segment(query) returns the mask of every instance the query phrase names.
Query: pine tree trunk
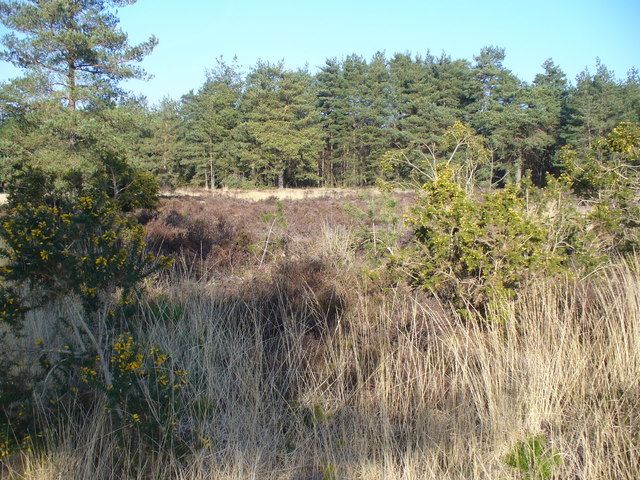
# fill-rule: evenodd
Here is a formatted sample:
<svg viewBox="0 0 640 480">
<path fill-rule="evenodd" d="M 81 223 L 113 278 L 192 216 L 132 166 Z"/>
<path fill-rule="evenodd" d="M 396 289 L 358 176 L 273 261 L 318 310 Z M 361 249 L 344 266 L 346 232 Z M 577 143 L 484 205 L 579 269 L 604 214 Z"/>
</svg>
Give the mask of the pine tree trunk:
<svg viewBox="0 0 640 480">
<path fill-rule="evenodd" d="M 75 64 L 73 59 L 69 59 L 68 62 L 67 83 L 68 95 L 69 108 L 71 111 L 75 111 L 77 107 L 77 102 L 76 79 L 76 69 Z"/>
<path fill-rule="evenodd" d="M 69 110 L 73 113 L 75 113 L 77 106 L 77 96 L 76 73 L 75 61 L 71 58 L 68 61 L 67 84 L 68 94 Z M 75 120 L 75 114 L 72 118 L 72 123 L 71 130 L 69 133 L 69 145 L 71 149 L 75 148 L 77 141 Z"/>
<path fill-rule="evenodd" d="M 278 187 L 279 189 L 283 189 L 284 187 L 284 171 L 280 171 L 278 175 Z"/>
<path fill-rule="evenodd" d="M 520 157 L 516 160 L 515 167 L 515 184 L 520 185 L 522 178 L 522 166 L 523 162 L 521 157 Z"/>
</svg>

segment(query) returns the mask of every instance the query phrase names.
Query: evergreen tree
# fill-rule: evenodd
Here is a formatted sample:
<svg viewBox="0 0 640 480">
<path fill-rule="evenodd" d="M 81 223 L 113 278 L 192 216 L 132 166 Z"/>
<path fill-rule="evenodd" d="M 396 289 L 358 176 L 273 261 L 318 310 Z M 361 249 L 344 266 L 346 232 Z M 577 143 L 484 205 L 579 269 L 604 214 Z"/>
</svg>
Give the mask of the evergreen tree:
<svg viewBox="0 0 640 480">
<path fill-rule="evenodd" d="M 327 60 L 316 76 L 317 88 L 317 106 L 320 117 L 320 124 L 323 134 L 324 146 L 319 163 L 319 174 L 325 184 L 335 186 L 342 181 L 341 167 L 345 141 L 345 133 L 348 127 L 348 101 L 345 80 L 340 62 L 334 58 Z"/>
<path fill-rule="evenodd" d="M 640 123 L 640 74 L 637 68 L 633 68 L 627 73 L 627 78 L 622 87 L 623 109 L 623 120 L 626 121 L 636 123 Z"/>
<path fill-rule="evenodd" d="M 216 68 L 208 72 L 206 82 L 196 94 L 188 94 L 183 99 L 183 110 L 186 136 L 188 161 L 192 171 L 189 175 L 198 183 L 204 182 L 205 187 L 213 188 L 225 184 L 231 177 L 246 175 L 246 168 L 243 164 L 242 147 L 240 136 L 241 113 L 238 107 L 243 87 L 243 82 L 235 64 L 228 65 L 221 58 Z"/>
<path fill-rule="evenodd" d="M 134 158 L 140 167 L 154 174 L 162 186 L 176 186 L 184 174 L 183 158 L 184 154 L 184 122 L 180 112 L 181 107 L 180 102 L 165 97 L 158 106 L 149 111 L 141 111 L 144 124 L 140 125 L 141 137 L 137 140 L 138 148 Z"/>
<path fill-rule="evenodd" d="M 363 101 L 361 113 L 363 117 L 364 123 L 359 135 L 359 144 L 360 144 L 357 169 L 358 173 L 354 180 L 358 186 L 371 185 L 380 174 L 380 157 L 391 144 L 391 131 L 390 127 L 392 120 L 390 80 L 388 65 L 383 53 L 379 52 L 374 55 L 366 69 Z"/>
<path fill-rule="evenodd" d="M 470 104 L 472 124 L 478 132 L 487 138 L 489 147 L 497 159 L 507 170 L 511 170 L 516 183 L 520 181 L 524 162 L 524 141 L 528 119 L 526 113 L 523 85 L 510 71 L 503 66 L 505 55 L 504 49 L 493 47 L 484 47 L 475 59 L 474 69 L 476 82 L 474 102 Z M 495 172 L 490 172 L 492 178 Z"/>
<path fill-rule="evenodd" d="M 13 130 L 13 141 L 0 143 L 0 154 L 7 162 L 26 161 L 49 170 L 65 171 L 71 168 L 92 169 L 95 150 L 113 150 L 124 145 L 126 151 L 131 146 L 127 140 L 132 134 L 128 129 L 135 125 L 129 111 L 116 111 L 114 107 L 127 98 L 118 88 L 118 82 L 125 79 L 145 77 L 145 72 L 135 65 L 153 49 L 157 42 L 153 37 L 139 45 L 130 46 L 126 33 L 119 29 L 115 8 L 134 3 L 135 0 L 15 0 L 0 2 L 0 20 L 11 32 L 2 39 L 5 50 L 0 54 L 1 58 L 24 70 L 26 76 L 3 87 L 1 110 L 10 116 L 6 120 Z"/>
<path fill-rule="evenodd" d="M 341 160 L 339 167 L 340 174 L 346 184 L 360 186 L 371 184 L 379 173 L 378 160 L 390 143 L 390 126 L 393 122 L 392 103 L 388 65 L 382 53 L 377 53 L 369 64 L 359 55 L 349 55 L 342 61 L 342 84 L 341 93 L 343 100 L 340 118 L 343 126 L 340 137 Z"/>
<path fill-rule="evenodd" d="M 40 78 L 51 92 L 56 92 L 67 108 L 74 111 L 82 102 L 95 101 L 117 91 L 117 82 L 126 79 L 143 77 L 145 72 L 136 66 L 158 44 L 154 36 L 139 45 L 131 46 L 125 33 L 118 28 L 119 20 L 112 9 L 131 4 L 136 0 L 14 0 L 0 2 L 0 22 L 18 34 L 10 33 L 2 39 L 6 49 L 1 55 L 2 59 Z"/>
<path fill-rule="evenodd" d="M 569 98 L 569 117 L 564 133 L 564 138 L 567 143 L 576 148 L 584 150 L 591 150 L 597 138 L 605 136 L 623 117 L 624 103 L 622 96 L 623 89 L 616 80 L 613 72 L 597 59 L 596 72 L 593 76 L 587 68 L 576 77 L 576 85 Z"/>
<path fill-rule="evenodd" d="M 317 159 L 322 149 L 322 132 L 316 107 L 316 97 L 314 85 L 311 76 L 305 71 L 286 71 L 282 63 L 272 64 L 259 62 L 247 79 L 247 88 L 243 104 L 243 110 L 246 116 L 245 128 L 252 146 L 254 162 L 254 171 L 268 183 L 275 182 L 279 188 L 289 185 L 310 185 L 317 184 L 319 180 Z"/>
<path fill-rule="evenodd" d="M 560 144 L 560 130 L 566 106 L 568 91 L 568 86 L 565 74 L 551 59 L 547 59 L 542 65 L 544 72 L 536 75 L 532 85 L 527 90 L 527 97 L 526 112 L 530 120 L 529 125 L 529 130 L 526 135 L 524 148 L 527 158 L 525 167 L 531 170 L 535 182 L 542 183 L 547 172 L 553 170 L 553 154 Z"/>
<path fill-rule="evenodd" d="M 446 55 L 436 58 L 428 53 L 425 58 L 418 57 L 414 60 L 407 54 L 395 55 L 390 63 L 391 87 L 393 92 L 395 119 L 394 126 L 398 131 L 395 141 L 395 145 L 402 148 L 410 144 L 426 145 L 441 142 L 444 131 L 456 121 L 466 121 L 464 110 L 470 102 L 471 71 L 467 61 L 453 61 Z"/>
</svg>

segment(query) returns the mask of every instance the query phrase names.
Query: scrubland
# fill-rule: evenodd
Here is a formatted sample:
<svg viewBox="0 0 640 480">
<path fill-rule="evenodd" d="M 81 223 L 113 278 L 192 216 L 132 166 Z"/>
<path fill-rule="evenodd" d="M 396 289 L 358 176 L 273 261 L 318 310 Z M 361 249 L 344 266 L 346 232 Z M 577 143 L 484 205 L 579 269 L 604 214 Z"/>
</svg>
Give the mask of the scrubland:
<svg viewBox="0 0 640 480">
<path fill-rule="evenodd" d="M 590 276 L 567 275 L 530 281 L 515 298 L 493 303 L 482 316 L 471 308 L 463 313 L 421 291 L 380 280 L 380 270 L 365 257 L 379 246 L 370 232 L 395 230 L 400 244 L 404 234 L 373 196 L 360 197 L 249 201 L 225 197 L 164 199 L 158 212 L 141 219 L 146 225 L 150 248 L 178 257 L 171 270 L 150 278 L 131 328 L 139 342 L 160 347 L 174 364 L 188 373 L 186 385 L 179 390 L 175 417 L 177 436 L 188 448 L 175 448 L 175 440 L 149 445 L 116 425 L 99 396 L 83 397 L 68 391 L 65 406 L 40 418 L 44 433 L 38 449 L 24 451 L 1 464 L 2 479 L 119 479 L 124 478 L 329 480 L 334 479 L 640 479 L 640 258 L 614 260 Z M 37 342 L 53 350 L 64 348 L 64 338 L 50 320 L 75 309 L 72 298 L 51 309 L 29 313 L 23 335 L 15 341 L 16 351 L 32 352 Z M 400 195 L 392 208 L 398 219 L 413 198 Z M 21 361 L 36 368 L 32 353 Z"/>
</svg>

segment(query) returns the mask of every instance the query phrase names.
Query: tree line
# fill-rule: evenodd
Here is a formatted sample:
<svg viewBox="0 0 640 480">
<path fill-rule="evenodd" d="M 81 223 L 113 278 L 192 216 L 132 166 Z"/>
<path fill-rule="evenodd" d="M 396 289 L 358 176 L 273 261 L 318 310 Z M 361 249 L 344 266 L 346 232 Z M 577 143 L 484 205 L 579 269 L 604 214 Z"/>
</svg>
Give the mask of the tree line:
<svg viewBox="0 0 640 480">
<path fill-rule="evenodd" d="M 470 128 L 482 141 L 488 157 L 477 174 L 487 186 L 518 181 L 528 173 L 536 183 L 544 183 L 546 173 L 557 170 L 557 155 L 564 144 L 583 152 L 621 121 L 640 122 L 640 76 L 635 68 L 621 81 L 598 59 L 594 73 L 586 69 L 571 83 L 561 68 L 549 58 L 531 83 L 523 81 L 504 66 L 505 50 L 486 46 L 472 61 L 446 56 L 376 53 L 370 60 L 356 54 L 327 60 L 314 74 L 307 69 L 287 69 L 283 62 L 258 61 L 245 75 L 235 61 L 218 60 L 201 87 L 177 100 L 166 99 L 151 107 L 144 97 L 134 97 L 117 87 L 120 80 L 145 76 L 135 64 L 153 50 L 157 42 L 153 37 L 139 45 L 129 46 L 126 35 L 117 28 L 117 17 L 103 3 L 66 1 L 47 10 L 50 0 L 38 8 L 38 2 L 0 2 L 0 21 L 27 37 L 5 36 L 3 58 L 24 69 L 28 75 L 0 86 L 0 175 L 7 173 L 16 162 L 30 162 L 49 169 L 88 168 L 87 159 L 98 149 L 117 149 L 135 165 L 150 172 L 165 186 L 194 185 L 208 188 L 276 186 L 369 186 L 381 178 L 403 179 L 411 169 L 383 169 L 384 159 L 394 154 L 425 154 L 444 141 L 449 127 L 460 123 Z M 132 2 L 106 2 L 113 7 Z"/>
<path fill-rule="evenodd" d="M 259 62 L 243 77 L 236 64 L 221 61 L 208 74 L 203 86 L 176 101 L 167 99 L 151 109 L 141 110 L 148 126 L 136 140 L 134 158 L 161 178 L 164 183 L 189 183 L 207 187 L 270 186 L 368 186 L 382 176 L 381 159 L 391 151 L 426 151 L 430 145 L 440 145 L 449 126 L 462 121 L 482 136 L 491 157 L 491 169 L 485 172 L 487 182 L 518 181 L 527 170 L 536 182 L 543 182 L 546 173 L 555 169 L 557 152 L 565 144 L 582 151 L 622 121 L 640 121 L 640 76 L 632 70 L 624 81 L 617 80 L 613 72 L 598 61 L 596 72 L 583 71 L 572 86 L 563 71 L 550 59 L 531 84 L 521 81 L 504 66 L 505 50 L 488 46 L 471 62 L 446 56 L 396 54 L 388 59 L 381 52 L 368 61 L 355 53 L 342 59 L 328 59 L 315 75 L 306 70 L 287 70 L 282 63 Z M 402 178 L 403 170 L 394 173 Z"/>
</svg>

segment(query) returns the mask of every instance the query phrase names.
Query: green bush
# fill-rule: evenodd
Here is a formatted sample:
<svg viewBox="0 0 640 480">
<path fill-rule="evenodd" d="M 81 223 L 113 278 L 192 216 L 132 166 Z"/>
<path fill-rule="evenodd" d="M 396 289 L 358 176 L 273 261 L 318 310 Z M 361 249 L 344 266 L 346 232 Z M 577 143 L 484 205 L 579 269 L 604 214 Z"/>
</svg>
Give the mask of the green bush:
<svg viewBox="0 0 640 480">
<path fill-rule="evenodd" d="M 563 148 L 558 157 L 566 176 L 571 180 L 574 192 L 586 201 L 591 207 L 587 217 L 591 228 L 598 241 L 598 249 L 608 254 L 625 254 L 637 251 L 640 247 L 640 125 L 624 121 L 616 127 L 605 137 L 600 139 L 586 152 L 578 152 L 568 147 Z"/>
<path fill-rule="evenodd" d="M 435 180 L 424 184 L 417 203 L 406 217 L 406 222 L 414 234 L 413 244 L 402 253 L 401 262 L 415 284 L 431 291 L 461 307 L 468 305 L 481 309 L 496 296 L 512 296 L 528 277 L 541 271 L 551 271 L 559 267 L 562 256 L 548 247 L 547 232 L 543 225 L 529 216 L 518 190 L 512 186 L 477 199 L 467 193 L 454 179 L 454 172 L 449 167 L 438 167 Z"/>
<path fill-rule="evenodd" d="M 400 231 L 401 217 L 398 213 L 398 202 L 389 194 L 383 191 L 380 195 L 371 196 L 365 199 L 366 203 L 360 208 L 356 203 L 348 202 L 343 205 L 343 209 L 352 217 L 355 223 L 352 233 L 354 248 L 358 251 L 365 251 L 372 260 L 384 255 L 393 249 L 399 239 Z"/>
<path fill-rule="evenodd" d="M 557 177 L 548 175 L 546 179 L 546 185 L 542 188 L 534 186 L 528 181 L 523 181 L 523 187 L 528 207 L 531 213 L 544 227 L 547 233 L 548 248 L 565 259 L 564 264 L 574 272 L 588 274 L 595 271 L 608 261 L 608 257 L 601 247 L 601 242 L 596 231 L 592 227 L 592 221 L 582 205 L 579 198 L 572 192 L 573 182 L 565 173 Z"/>
<path fill-rule="evenodd" d="M 519 471 L 524 479 L 531 480 L 548 480 L 552 478 L 555 468 L 562 463 L 561 456 L 553 449 L 547 446 L 547 441 L 545 437 L 540 435 L 530 437 L 523 441 L 519 441 L 513 448 L 506 457 L 505 461 L 507 465 Z"/>
<path fill-rule="evenodd" d="M 145 255 L 144 229 L 131 217 L 125 216 L 118 202 L 93 186 L 79 191 L 69 184 L 43 193 L 31 186 L 41 178 L 41 172 L 27 169 L 14 179 L 8 205 L 0 222 L 0 236 L 4 245 L 0 251 L 0 255 L 4 260 L 0 273 L 3 295 L 15 305 L 14 312 L 41 307 L 59 295 L 78 296 L 87 312 L 95 312 L 108 297 L 118 291 L 124 302 L 143 279 L 158 267 L 156 257 Z M 14 295 L 19 286 L 29 287 L 29 297 L 21 300 Z M 11 312 L 6 301 L 3 315 L 8 316 Z"/>
<path fill-rule="evenodd" d="M 115 338 L 107 355 L 109 368 L 111 375 L 108 381 L 101 371 L 102 366 L 99 358 L 95 358 L 80 368 L 80 381 L 87 387 L 103 392 L 107 399 L 109 408 L 118 420 L 123 432 L 135 432 L 141 436 L 141 440 L 150 442 L 169 441 L 175 443 L 175 437 L 178 414 L 181 410 L 180 391 L 187 383 L 188 372 L 179 368 L 170 356 L 157 346 L 146 347 L 135 339 L 130 332 L 123 332 Z"/>
<path fill-rule="evenodd" d="M 111 361 L 112 339 L 117 337 L 134 317 L 134 304 L 143 280 L 165 264 L 165 259 L 147 253 L 143 228 L 129 212 L 136 208 L 154 206 L 158 190 L 117 157 L 102 158 L 101 167 L 88 176 L 73 172 L 61 177 L 48 175 L 38 169 L 26 167 L 15 171 L 9 185 L 9 198 L 0 218 L 0 341 L 6 344 L 19 336 L 25 314 L 31 310 L 46 308 L 63 299 L 80 304 L 82 313 L 52 319 L 61 338 L 68 332 L 66 348 L 61 351 L 44 351 L 39 344 L 33 350 L 35 362 L 29 369 L 19 365 L 6 348 L 0 349 L 0 363 L 4 367 L 0 373 L 0 448 L 6 453 L 18 447 L 36 431 L 32 390 L 40 383 L 52 402 L 58 396 L 64 397 L 73 392 L 94 395 L 102 393 L 96 386 L 102 384 L 109 400 L 117 393 L 113 410 L 117 420 L 123 421 L 122 405 L 130 407 L 129 399 L 138 397 L 142 382 L 127 382 L 130 393 L 124 393 L 121 371 Z M 78 382 L 86 370 L 95 367 L 96 375 L 93 382 Z"/>
</svg>

